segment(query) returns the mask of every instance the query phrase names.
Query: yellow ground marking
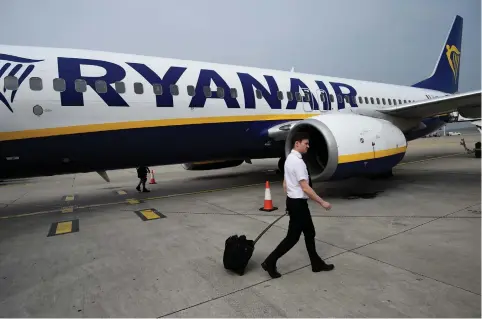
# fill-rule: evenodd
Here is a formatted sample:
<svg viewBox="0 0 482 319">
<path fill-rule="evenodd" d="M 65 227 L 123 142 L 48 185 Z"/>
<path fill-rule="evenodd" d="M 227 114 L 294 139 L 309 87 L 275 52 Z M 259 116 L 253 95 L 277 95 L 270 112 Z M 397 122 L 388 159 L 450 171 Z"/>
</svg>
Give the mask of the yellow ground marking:
<svg viewBox="0 0 482 319">
<path fill-rule="evenodd" d="M 126 202 L 133 205 L 134 204 L 139 204 L 140 202 L 139 200 L 135 199 L 127 199 Z"/>
<path fill-rule="evenodd" d="M 75 207 L 69 206 L 71 207 L 63 207 L 61 211 L 63 213 L 69 213 L 73 212 L 74 208 Z"/>
<path fill-rule="evenodd" d="M 126 191 L 122 190 L 117 190 L 117 193 L 120 195 L 125 195 L 128 193 Z"/>
<path fill-rule="evenodd" d="M 145 209 L 147 210 L 142 210 L 140 211 L 146 219 L 150 220 L 154 219 L 158 219 L 161 217 L 152 211 L 152 209 Z"/>
<path fill-rule="evenodd" d="M 68 233 L 72 231 L 72 221 L 67 221 L 69 222 L 61 222 L 57 224 L 57 228 L 55 234 L 56 235 L 61 234 Z"/>
</svg>

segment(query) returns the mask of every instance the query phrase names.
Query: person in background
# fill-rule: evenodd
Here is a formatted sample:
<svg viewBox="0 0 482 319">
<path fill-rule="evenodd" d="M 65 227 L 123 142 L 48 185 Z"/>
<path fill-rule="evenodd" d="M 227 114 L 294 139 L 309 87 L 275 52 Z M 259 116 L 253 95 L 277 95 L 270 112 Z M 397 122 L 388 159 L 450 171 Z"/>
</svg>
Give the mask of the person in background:
<svg viewBox="0 0 482 319">
<path fill-rule="evenodd" d="M 150 192 L 150 190 L 146 189 L 147 175 L 149 172 L 150 174 L 150 169 L 146 166 L 139 166 L 137 169 L 137 173 L 138 177 L 140 180 L 138 185 L 136 188 L 137 191 L 141 191 L 140 187 L 142 183 L 143 188 L 142 192 Z"/>
<path fill-rule="evenodd" d="M 331 204 L 319 197 L 311 187 L 310 177 L 308 173 L 306 165 L 302 158 L 302 154 L 307 153 L 309 146 L 309 138 L 308 134 L 300 132 L 293 137 L 294 146 L 291 152 L 286 159 L 284 167 L 284 176 L 283 187 L 287 195 L 286 202 L 286 207 L 290 220 L 287 235 L 276 248 L 265 260 L 261 265 L 264 270 L 273 278 L 278 278 L 282 276 L 277 270 L 276 264 L 278 259 L 288 252 L 298 241 L 303 232 L 305 241 L 313 272 L 328 271 L 334 269 L 334 265 L 325 263 L 317 253 L 315 243 L 315 230 L 308 205 L 308 198 L 310 198 L 327 210 L 331 209 Z"/>
</svg>

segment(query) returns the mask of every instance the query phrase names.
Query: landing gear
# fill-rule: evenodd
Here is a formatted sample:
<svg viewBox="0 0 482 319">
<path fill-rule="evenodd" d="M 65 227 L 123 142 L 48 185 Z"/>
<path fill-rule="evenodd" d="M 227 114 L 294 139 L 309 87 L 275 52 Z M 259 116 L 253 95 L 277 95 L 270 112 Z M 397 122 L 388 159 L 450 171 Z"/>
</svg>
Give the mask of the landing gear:
<svg viewBox="0 0 482 319">
<path fill-rule="evenodd" d="M 280 174 L 284 174 L 284 166 L 286 159 L 284 156 L 280 158 L 278 162 L 278 173 Z"/>
</svg>

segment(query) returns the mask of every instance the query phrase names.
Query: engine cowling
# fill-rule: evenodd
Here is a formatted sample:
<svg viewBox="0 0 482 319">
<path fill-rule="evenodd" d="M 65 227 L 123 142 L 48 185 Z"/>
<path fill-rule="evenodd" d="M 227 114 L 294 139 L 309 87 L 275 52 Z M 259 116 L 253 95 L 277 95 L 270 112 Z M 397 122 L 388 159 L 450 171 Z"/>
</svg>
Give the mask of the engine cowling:
<svg viewBox="0 0 482 319">
<path fill-rule="evenodd" d="M 402 160 L 406 152 L 407 142 L 405 137 L 401 130 L 388 121 L 380 119 L 359 115 L 343 113 L 333 113 L 331 114 L 324 114 L 301 121 L 292 127 L 287 137 L 285 145 L 285 154 L 288 155 L 293 146 L 291 141 L 294 133 L 301 131 L 307 132 L 310 136 L 310 148 L 304 157 L 312 179 L 320 181 L 342 179 L 357 176 L 382 174 L 389 171 Z"/>
<path fill-rule="evenodd" d="M 208 161 L 202 162 L 184 163 L 183 162 L 182 167 L 187 170 L 208 170 L 219 169 L 238 166 L 242 164 L 245 160 L 222 160 L 218 161 Z"/>
</svg>

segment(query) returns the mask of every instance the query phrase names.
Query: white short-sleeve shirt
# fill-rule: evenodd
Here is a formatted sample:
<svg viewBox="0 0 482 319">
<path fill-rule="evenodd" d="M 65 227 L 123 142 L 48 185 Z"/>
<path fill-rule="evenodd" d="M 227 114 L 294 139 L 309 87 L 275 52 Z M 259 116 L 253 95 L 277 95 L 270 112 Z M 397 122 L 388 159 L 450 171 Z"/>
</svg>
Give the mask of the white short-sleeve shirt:
<svg viewBox="0 0 482 319">
<path fill-rule="evenodd" d="M 309 198 L 304 191 L 303 191 L 299 182 L 303 180 L 309 181 L 308 171 L 305 163 L 302 159 L 302 155 L 296 150 L 292 150 L 290 154 L 287 157 L 284 166 L 284 177 L 286 184 L 288 198 L 302 198 L 306 199 Z"/>
</svg>

